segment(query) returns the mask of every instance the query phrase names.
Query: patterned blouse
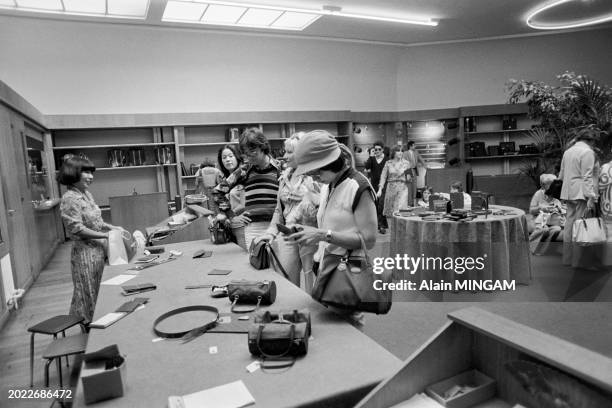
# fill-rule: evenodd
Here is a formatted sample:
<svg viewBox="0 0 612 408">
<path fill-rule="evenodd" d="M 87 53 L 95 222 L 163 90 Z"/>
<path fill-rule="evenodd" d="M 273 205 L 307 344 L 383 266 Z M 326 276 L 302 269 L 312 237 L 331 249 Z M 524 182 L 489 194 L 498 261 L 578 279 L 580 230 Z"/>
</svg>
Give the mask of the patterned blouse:
<svg viewBox="0 0 612 408">
<path fill-rule="evenodd" d="M 102 218 L 100 208 L 96 205 L 92 195 L 89 191 L 82 192 L 72 186 L 66 191 L 62 197 L 60 208 L 62 218 L 68 234 L 68 237 L 73 240 L 82 240 L 77 234 L 85 228 L 99 232 L 106 231 L 108 228 Z"/>
<path fill-rule="evenodd" d="M 384 168 L 382 173 L 381 178 L 380 186 L 384 186 L 385 182 L 391 183 L 394 182 L 400 182 L 405 183 L 411 181 L 407 179 L 406 172 L 411 168 L 410 166 L 411 164 L 406 160 L 402 159 L 398 161 L 392 160 L 387 161 Z"/>
<path fill-rule="evenodd" d="M 320 197 L 320 185 L 314 181 L 311 177 L 302 175 L 290 177 L 295 170 L 289 167 L 281 175 L 279 182 L 279 191 L 278 193 L 280 205 L 276 210 L 282 212 L 278 222 L 285 224 L 292 224 L 296 223 L 313 226 L 316 226 L 316 219 Z"/>
</svg>

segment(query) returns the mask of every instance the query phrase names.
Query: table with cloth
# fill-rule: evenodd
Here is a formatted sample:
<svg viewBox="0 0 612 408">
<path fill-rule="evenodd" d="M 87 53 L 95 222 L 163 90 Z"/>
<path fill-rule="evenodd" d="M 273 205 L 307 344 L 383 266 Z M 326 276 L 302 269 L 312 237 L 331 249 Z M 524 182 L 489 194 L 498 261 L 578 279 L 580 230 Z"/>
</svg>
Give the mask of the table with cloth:
<svg viewBox="0 0 612 408">
<path fill-rule="evenodd" d="M 173 249 L 183 252 L 178 259 L 142 270 L 125 284 L 155 283 L 158 289 L 129 297 L 121 295 L 121 286 L 101 285 L 93 321 L 114 310 L 133 297 L 150 297 L 144 309 L 135 311 L 105 329 L 91 329 L 86 353 L 92 352 L 116 343 L 120 352 L 126 356 L 127 388 L 123 397 L 96 403 L 95 407 L 155 407 L 166 406 L 169 395 L 179 396 L 242 380 L 256 401 L 255 407 L 327 406 L 332 407 L 351 407 L 377 384 L 400 367 L 401 361 L 364 334 L 318 303 L 297 287 L 270 269 L 256 271 L 249 263 L 247 254 L 235 244 L 213 245 L 207 240 L 166 245 L 162 259 Z M 298 359 L 291 368 L 271 373 L 260 370 L 248 373 L 245 367 L 257 360 L 249 353 L 246 333 L 226 333 L 208 332 L 187 343 L 172 339 L 153 341 L 156 337 L 152 330 L 154 319 L 175 308 L 192 305 L 212 305 L 222 313 L 229 313 L 231 304 L 227 298 L 211 298 L 211 288 L 185 289 L 187 285 L 222 284 L 238 279 L 259 280 L 274 280 L 277 285 L 277 295 L 275 304 L 259 309 L 275 311 L 282 310 L 309 309 L 312 321 L 312 334 L 307 355 Z M 121 274 L 135 273 L 127 269 L 134 265 L 106 267 L 103 281 Z M 74 407 L 85 407 L 80 378 L 74 401 Z M 213 250 L 212 256 L 205 258 L 191 258 L 199 250 Z M 207 275 L 213 269 L 231 270 L 230 275 Z M 238 322 L 238 314 L 231 314 L 232 322 Z M 210 353 L 210 347 L 217 347 L 217 353 Z M 366 317 L 366 324 L 376 316 Z"/>
<path fill-rule="evenodd" d="M 528 284 L 531 277 L 531 267 L 527 226 L 525 212 L 517 208 L 494 205 L 490 205 L 491 214 L 483 215 L 468 221 L 455 221 L 446 219 L 428 220 L 416 215 L 404 216 L 400 213 L 393 217 L 389 258 L 402 257 L 431 258 L 426 268 L 407 268 L 403 265 L 395 270 L 395 278 L 416 282 L 418 288 L 423 281 L 434 282 L 448 282 L 454 287 L 455 281 L 473 280 L 514 281 L 518 284 Z M 429 290 L 411 290 L 398 293 L 402 300 L 444 300 L 444 292 Z M 479 258 L 481 263 L 470 263 L 471 270 L 464 269 L 461 274 L 450 268 L 442 267 L 432 259 L 441 258 L 447 262 L 450 257 L 454 262 L 460 258 Z"/>
</svg>

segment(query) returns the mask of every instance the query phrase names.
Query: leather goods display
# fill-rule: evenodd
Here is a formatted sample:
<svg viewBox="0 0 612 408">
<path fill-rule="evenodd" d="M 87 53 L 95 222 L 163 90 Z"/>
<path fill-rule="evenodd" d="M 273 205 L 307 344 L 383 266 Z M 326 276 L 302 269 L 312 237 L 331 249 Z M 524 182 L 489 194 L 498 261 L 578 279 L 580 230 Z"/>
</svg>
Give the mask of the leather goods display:
<svg viewBox="0 0 612 408">
<path fill-rule="evenodd" d="M 249 259 L 250 263 L 254 268 L 259 270 L 269 268 L 270 264 L 269 244 L 266 240 L 262 240 L 255 244 L 253 239 L 250 245 L 249 254 Z"/>
<path fill-rule="evenodd" d="M 227 286 L 227 291 L 229 299 L 232 303 L 231 311 L 235 313 L 246 313 L 256 310 L 261 305 L 269 305 L 273 304 L 276 298 L 276 286 L 275 281 L 256 281 L 238 280 L 236 281 L 231 281 Z M 241 308 L 239 309 L 235 306 L 239 304 L 244 304 L 255 305 L 255 307 L 249 308 Z"/>
<path fill-rule="evenodd" d="M 254 322 L 250 327 L 248 333 L 248 346 L 251 354 L 259 357 L 274 358 L 278 358 L 290 356 L 295 357 L 301 356 L 307 354 L 308 348 L 308 340 L 311 333 L 310 316 L 307 311 L 299 311 L 295 310 L 291 312 L 284 312 L 274 313 L 266 312 L 255 316 Z"/>
<path fill-rule="evenodd" d="M 487 146 L 487 152 L 489 156 L 496 156 L 500 155 L 499 145 L 489 145 L 491 146 Z"/>
<path fill-rule="evenodd" d="M 217 325 L 219 317 L 219 312 L 217 308 L 205 305 L 196 305 L 192 306 L 188 306 L 174 309 L 159 316 L 153 323 L 153 331 L 158 337 L 165 338 L 181 338 L 183 342 L 191 341 Z M 214 318 L 202 325 L 189 330 L 177 332 L 165 332 L 159 329 L 158 328 L 159 324 L 168 318 L 182 313 L 193 312 L 196 311 L 204 311 L 213 313 Z"/>
<path fill-rule="evenodd" d="M 381 280 L 380 288 L 383 284 L 392 282 L 392 271 L 385 268 L 381 274 L 375 274 L 361 233 L 359 234 L 363 256 L 354 255 L 352 250 L 347 250 L 346 255 L 338 255 L 325 252 L 318 273 L 312 292 L 312 297 L 323 304 L 343 309 L 381 314 L 385 314 L 390 310 L 392 303 L 392 290 L 374 290 L 374 281 Z"/>
<path fill-rule="evenodd" d="M 469 157 L 477 157 L 486 156 L 485 143 L 483 142 L 471 142 L 473 143 L 469 143 Z"/>
<path fill-rule="evenodd" d="M 500 151 L 501 155 L 510 155 L 515 154 L 516 150 L 516 147 L 515 142 L 501 142 L 500 145 Z"/>
<path fill-rule="evenodd" d="M 532 144 L 520 145 L 519 146 L 519 154 L 538 154 L 539 152 L 538 148 L 533 142 Z"/>
</svg>

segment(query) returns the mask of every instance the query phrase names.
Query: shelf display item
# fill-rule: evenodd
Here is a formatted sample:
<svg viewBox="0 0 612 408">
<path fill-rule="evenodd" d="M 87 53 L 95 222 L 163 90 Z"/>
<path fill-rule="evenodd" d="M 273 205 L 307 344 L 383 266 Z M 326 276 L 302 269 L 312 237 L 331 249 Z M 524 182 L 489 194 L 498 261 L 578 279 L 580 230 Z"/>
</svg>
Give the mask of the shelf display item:
<svg viewBox="0 0 612 408">
<path fill-rule="evenodd" d="M 515 116 L 503 116 L 502 122 L 502 126 L 503 130 L 513 130 L 517 129 L 517 120 Z"/>
<path fill-rule="evenodd" d="M 144 149 L 140 148 L 130 148 L 128 152 L 128 162 L 130 166 L 141 166 L 146 164 L 146 158 Z"/>
<path fill-rule="evenodd" d="M 516 154 L 516 147 L 515 142 L 511 141 L 512 142 L 501 142 L 500 145 L 500 153 L 503 155 L 511 155 Z"/>
<path fill-rule="evenodd" d="M 469 156 L 472 157 L 477 157 L 486 156 L 485 143 L 483 142 L 473 142 L 469 144 Z"/>
<path fill-rule="evenodd" d="M 124 151 L 120 149 L 113 149 L 108 151 L 108 163 L 110 167 L 122 167 L 126 165 L 127 161 L 127 157 Z"/>
<path fill-rule="evenodd" d="M 158 147 L 154 150 L 156 159 L 156 163 L 160 165 L 171 164 L 173 163 L 172 154 L 172 150 L 170 147 L 164 146 L 162 147 Z"/>
<path fill-rule="evenodd" d="M 489 156 L 496 156 L 500 155 L 500 152 L 499 145 L 490 145 L 492 146 L 487 146 L 487 152 Z"/>
</svg>

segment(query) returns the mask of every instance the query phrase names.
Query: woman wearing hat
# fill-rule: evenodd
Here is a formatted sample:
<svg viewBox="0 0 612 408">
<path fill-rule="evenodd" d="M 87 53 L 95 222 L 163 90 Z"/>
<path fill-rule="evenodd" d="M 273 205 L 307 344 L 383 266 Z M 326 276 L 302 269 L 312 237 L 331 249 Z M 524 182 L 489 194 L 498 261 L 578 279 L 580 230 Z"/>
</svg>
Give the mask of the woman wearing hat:
<svg viewBox="0 0 612 408">
<path fill-rule="evenodd" d="M 351 152 L 344 146 L 339 144 L 333 135 L 323 130 L 316 130 L 305 134 L 296 147 L 295 154 L 297 165 L 295 175 L 306 174 L 323 184 L 321 191 L 321 198 L 317 215 L 317 227 L 305 225 L 297 225 L 301 230 L 287 237 L 302 244 L 318 244 L 319 248 L 314 260 L 320 262 L 319 270 L 326 267 L 322 254 L 327 253 L 345 255 L 348 248 L 356 255 L 362 246 L 359 234 L 363 237 L 367 250 L 374 246 L 377 228 L 377 218 L 375 202 L 375 194 L 368 180 L 354 168 Z M 361 314 L 349 312 L 347 317 L 354 323 L 361 325 Z"/>
</svg>

